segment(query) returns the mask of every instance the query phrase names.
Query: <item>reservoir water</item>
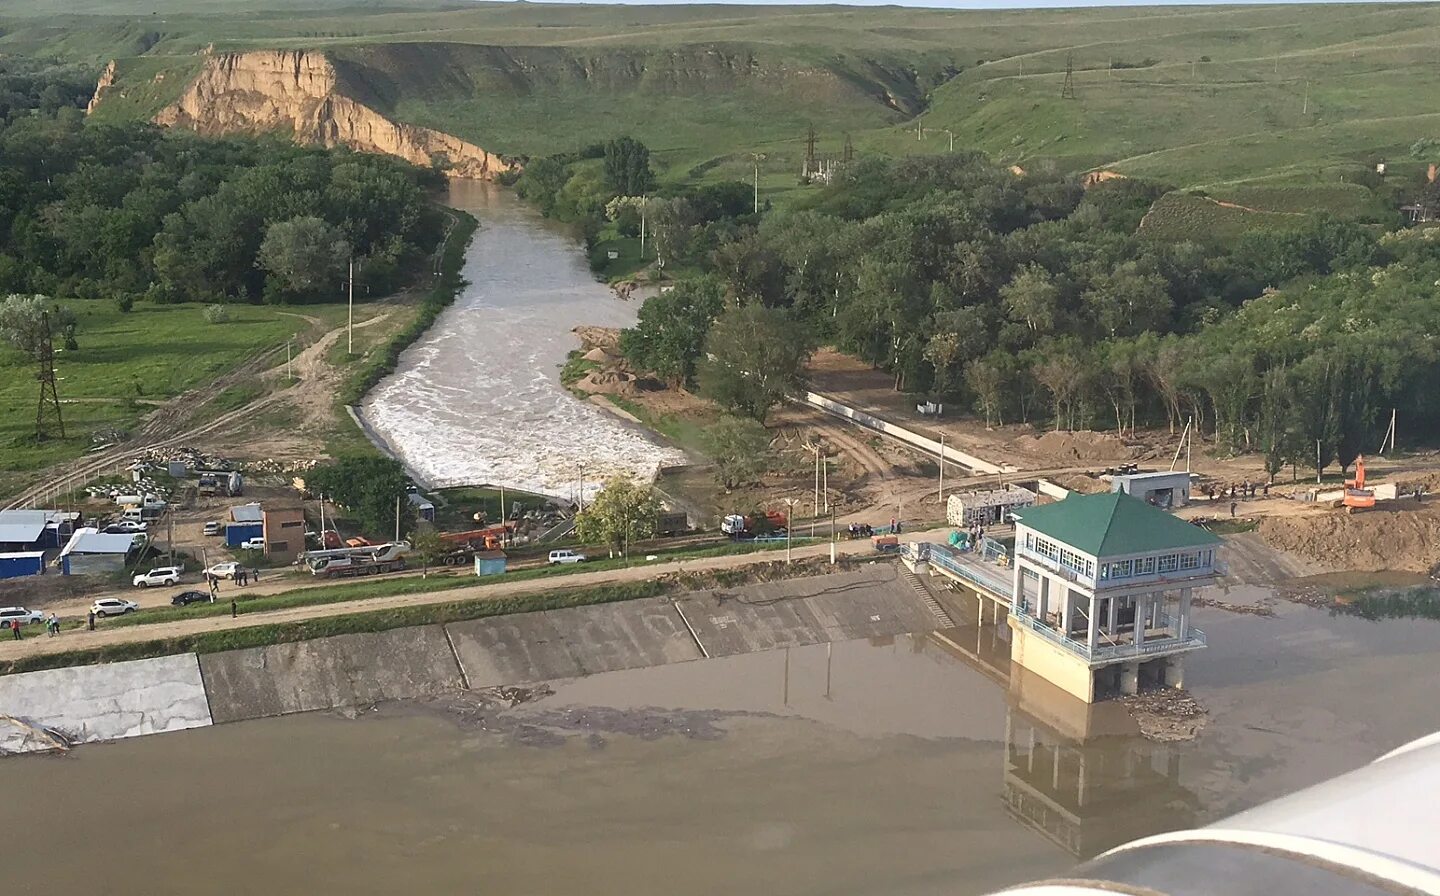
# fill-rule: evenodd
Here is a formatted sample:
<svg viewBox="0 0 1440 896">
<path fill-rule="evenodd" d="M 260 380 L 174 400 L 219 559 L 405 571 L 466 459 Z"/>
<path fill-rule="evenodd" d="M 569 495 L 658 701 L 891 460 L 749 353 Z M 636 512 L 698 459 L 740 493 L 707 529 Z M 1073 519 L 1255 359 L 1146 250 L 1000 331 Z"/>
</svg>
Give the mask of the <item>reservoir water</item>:
<svg viewBox="0 0 1440 896">
<path fill-rule="evenodd" d="M 83 747 L 63 756 L 8 759 L 0 828 L 7 831 L 5 893 L 206 894 L 651 894 L 974 894 L 1063 870 L 1085 857 L 1137 836 L 1204 823 L 1353 768 L 1440 725 L 1433 695 L 1440 623 L 1398 620 L 1372 623 L 1282 603 L 1274 619 L 1200 610 L 1211 644 L 1187 669 L 1194 693 L 1210 709 L 1210 721 L 1196 741 L 1161 745 L 1141 738 L 1119 703 L 1086 712 L 1031 683 L 1009 684 L 1003 631 L 988 627 L 782 650 L 563 680 L 515 708 L 496 696 L 463 692 L 432 702 L 389 704 L 355 716 L 297 715 Z"/>
<path fill-rule="evenodd" d="M 420 340 L 403 354 L 397 369 L 366 396 L 359 413 L 389 450 L 430 486 L 494 484 L 571 499 L 582 481 L 590 494 L 609 476 L 622 473 L 649 479 L 659 466 L 684 460 L 679 452 L 660 446 L 647 432 L 571 395 L 560 385 L 559 372 L 569 351 L 578 347 L 575 326 L 625 327 L 634 324 L 639 300 L 623 301 L 590 274 L 582 248 L 565 228 L 543 218 L 509 192 L 490 184 L 457 181 L 452 184 L 449 204 L 474 215 L 481 222 L 467 253 L 463 273 L 469 285 Z"/>
</svg>

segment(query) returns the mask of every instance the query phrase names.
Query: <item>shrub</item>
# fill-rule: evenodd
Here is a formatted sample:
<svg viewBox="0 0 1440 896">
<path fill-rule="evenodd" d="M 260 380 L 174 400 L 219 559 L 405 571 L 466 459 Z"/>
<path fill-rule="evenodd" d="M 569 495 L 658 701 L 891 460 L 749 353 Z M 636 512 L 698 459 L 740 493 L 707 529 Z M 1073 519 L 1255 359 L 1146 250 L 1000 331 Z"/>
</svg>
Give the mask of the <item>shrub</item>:
<svg viewBox="0 0 1440 896">
<path fill-rule="evenodd" d="M 203 313 L 205 320 L 212 324 L 218 324 L 230 321 L 231 317 L 228 308 L 222 304 L 213 304 L 206 307 Z"/>
</svg>

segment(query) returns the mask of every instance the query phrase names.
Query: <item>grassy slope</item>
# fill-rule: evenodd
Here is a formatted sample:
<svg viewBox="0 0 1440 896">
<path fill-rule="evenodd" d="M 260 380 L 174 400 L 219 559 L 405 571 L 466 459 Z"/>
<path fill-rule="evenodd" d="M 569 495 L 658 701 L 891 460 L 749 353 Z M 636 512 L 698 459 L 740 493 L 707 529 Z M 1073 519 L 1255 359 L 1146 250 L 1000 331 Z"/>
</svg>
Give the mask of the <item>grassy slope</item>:
<svg viewBox="0 0 1440 896">
<path fill-rule="evenodd" d="M 344 305 L 309 306 L 291 309 L 241 305 L 228 306 L 232 319 L 219 325 L 205 322 L 203 305 L 156 306 L 140 302 L 126 315 L 109 302 L 76 301 L 68 303 L 79 315 L 78 351 L 62 353 L 57 360 L 58 389 L 68 438 L 39 445 L 32 443 L 37 392 L 32 363 L 11 348 L 0 349 L 0 469 L 8 473 L 28 471 L 80 453 L 91 445 L 90 434 L 99 428 L 132 428 L 152 407 L 147 402 L 165 400 L 213 379 L 259 351 L 272 348 L 310 328 L 302 314 L 336 325 L 345 317 Z M 245 396 L 236 394 L 224 402 L 233 406 Z"/>
</svg>

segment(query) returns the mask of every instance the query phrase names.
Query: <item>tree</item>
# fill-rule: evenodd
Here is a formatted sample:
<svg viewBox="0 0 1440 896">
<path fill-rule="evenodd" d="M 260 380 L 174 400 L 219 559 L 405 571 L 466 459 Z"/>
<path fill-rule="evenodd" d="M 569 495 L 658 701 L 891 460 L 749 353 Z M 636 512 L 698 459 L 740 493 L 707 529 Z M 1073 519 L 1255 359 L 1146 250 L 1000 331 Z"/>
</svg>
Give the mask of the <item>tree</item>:
<svg viewBox="0 0 1440 896">
<path fill-rule="evenodd" d="M 705 430 L 703 435 L 706 452 L 716 465 L 719 480 L 724 488 L 729 489 L 755 481 L 768 467 L 768 456 L 770 449 L 770 437 L 763 427 L 751 419 L 726 414 Z"/>
<path fill-rule="evenodd" d="M 448 551 L 448 546 L 441 538 L 439 531 L 432 525 L 427 524 L 415 531 L 410 540 L 412 548 L 422 561 L 422 577 L 428 576 L 428 566 L 439 562 Z"/>
<path fill-rule="evenodd" d="M 1076 403 L 1082 394 L 1091 370 L 1090 359 L 1084 347 L 1073 336 L 1047 341 L 1034 351 L 1033 376 L 1051 395 L 1054 406 L 1054 428 L 1074 430 L 1076 424 Z"/>
<path fill-rule="evenodd" d="M 636 196 L 644 194 L 655 188 L 655 179 L 649 165 L 649 150 L 645 145 L 628 136 L 623 136 L 605 143 L 603 168 L 606 185 L 619 195 Z"/>
<path fill-rule="evenodd" d="M 310 296 L 336 281 L 350 255 L 350 246 L 340 229 L 315 216 L 303 216 L 271 224 L 259 249 L 257 264 L 269 273 L 283 291 L 299 296 Z"/>
<path fill-rule="evenodd" d="M 606 481 L 600 491 L 576 517 L 577 536 L 585 543 L 605 544 L 613 553 L 627 545 L 629 541 L 653 537 L 661 504 L 654 489 L 623 476 L 615 476 Z"/>
<path fill-rule="evenodd" d="M 1004 399 L 1012 380 L 1013 357 L 997 350 L 983 358 L 972 361 L 965 368 L 967 381 L 974 393 L 985 417 L 987 429 L 995 422 L 1003 426 Z"/>
<path fill-rule="evenodd" d="M 49 324 L 52 341 L 60 341 L 66 349 L 73 350 L 77 348 L 75 336 L 78 325 L 76 315 L 69 309 L 54 303 L 45 296 L 37 295 L 28 296 L 10 295 L 0 305 L 0 337 L 31 358 L 39 358 L 45 315 L 49 313 Z"/>
<path fill-rule="evenodd" d="M 388 457 L 350 456 L 313 469 L 306 477 L 307 489 L 330 499 L 349 510 L 367 533 L 388 537 L 394 531 L 398 505 L 402 511 L 399 516 L 401 537 L 412 528 L 414 520 L 408 509 L 407 489 L 409 482 L 400 463 Z"/>
<path fill-rule="evenodd" d="M 727 310 L 713 325 L 706 340 L 706 357 L 699 365 L 698 373 L 700 393 L 728 410 L 749 416 L 762 423 L 771 408 L 800 386 L 802 370 L 812 351 L 810 338 L 805 329 L 782 311 L 756 305 Z"/>
<path fill-rule="evenodd" d="M 1060 292 L 1049 272 L 1037 265 L 1028 265 L 1015 275 L 1000 291 L 1001 299 L 1007 311 L 1015 318 L 1024 322 L 1029 329 L 1037 333 L 1048 333 L 1055 329 L 1059 316 Z"/>
<path fill-rule="evenodd" d="M 647 298 L 641 307 L 635 327 L 622 330 L 620 338 L 620 351 L 636 366 L 654 373 L 676 388 L 692 380 L 713 321 L 722 311 L 724 302 L 721 285 L 710 277 L 678 282 L 672 289 Z"/>
</svg>

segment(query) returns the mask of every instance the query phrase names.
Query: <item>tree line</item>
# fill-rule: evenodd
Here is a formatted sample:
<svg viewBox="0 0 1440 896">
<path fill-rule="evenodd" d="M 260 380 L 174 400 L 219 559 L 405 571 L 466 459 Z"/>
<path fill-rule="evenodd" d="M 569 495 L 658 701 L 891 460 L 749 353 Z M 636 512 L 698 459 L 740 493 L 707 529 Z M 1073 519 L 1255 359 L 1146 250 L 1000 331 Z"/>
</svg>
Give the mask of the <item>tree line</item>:
<svg viewBox="0 0 1440 896">
<path fill-rule="evenodd" d="M 426 198 L 441 176 L 386 157 L 295 146 L 279 139 L 205 139 L 140 123 L 117 125 L 87 123 L 78 109 L 66 107 L 47 115 L 37 108 L 0 122 L 0 294 L 29 293 L 61 297 L 114 299 L 126 310 L 134 301 L 299 303 L 340 299 L 350 259 L 356 260 L 356 294 L 389 292 L 421 265 L 443 230 L 443 220 Z"/>
<path fill-rule="evenodd" d="M 1357 454 L 1375 448 L 1392 408 L 1408 421 L 1412 439 L 1436 435 L 1430 384 L 1440 374 L 1435 353 L 1440 245 L 1422 233 L 1321 216 L 1298 218 L 1293 226 L 1249 232 L 1225 246 L 1159 241 L 1139 226 L 1147 209 L 1168 187 L 1127 178 L 1088 186 L 1055 171 L 1019 172 L 992 164 L 980 154 L 861 160 L 824 189 L 784 212 L 730 219 L 723 228 L 697 224 L 671 238 L 679 263 L 704 272 L 649 300 L 621 346 L 634 363 L 674 383 L 689 383 L 741 412 L 763 419 L 763 411 L 717 386 L 717 366 L 739 371 L 743 386 L 753 390 L 767 344 L 834 344 L 892 374 L 895 389 L 970 406 L 990 424 L 1030 422 L 1061 429 L 1108 428 L 1124 434 L 1147 425 L 1179 427 L 1191 419 L 1200 435 L 1234 451 L 1261 451 L 1272 474 L 1288 463 L 1350 466 Z M 734 338 L 711 339 L 722 324 L 752 307 L 775 312 L 762 331 L 752 331 L 744 353 Z M 708 227 L 710 239 L 688 239 Z"/>
</svg>

